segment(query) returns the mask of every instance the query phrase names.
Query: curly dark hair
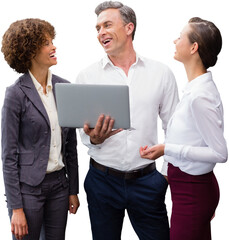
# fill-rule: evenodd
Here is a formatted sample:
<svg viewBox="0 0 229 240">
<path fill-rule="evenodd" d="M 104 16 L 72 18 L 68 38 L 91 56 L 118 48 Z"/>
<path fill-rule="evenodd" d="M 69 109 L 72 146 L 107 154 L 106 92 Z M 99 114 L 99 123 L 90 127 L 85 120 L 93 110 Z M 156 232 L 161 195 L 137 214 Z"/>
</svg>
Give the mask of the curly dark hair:
<svg viewBox="0 0 229 240">
<path fill-rule="evenodd" d="M 2 42 L 2 46 L 1 50 L 4 55 L 5 59 L 11 68 L 12 68 L 19 73 L 26 73 L 31 67 L 31 61 L 36 55 L 40 49 L 45 43 L 47 39 L 47 35 L 53 39 L 55 38 L 55 30 L 53 26 L 48 22 L 40 19 L 34 18 L 29 18 L 27 19 L 19 20 L 11 24 L 9 28 L 3 36 Z"/>
</svg>

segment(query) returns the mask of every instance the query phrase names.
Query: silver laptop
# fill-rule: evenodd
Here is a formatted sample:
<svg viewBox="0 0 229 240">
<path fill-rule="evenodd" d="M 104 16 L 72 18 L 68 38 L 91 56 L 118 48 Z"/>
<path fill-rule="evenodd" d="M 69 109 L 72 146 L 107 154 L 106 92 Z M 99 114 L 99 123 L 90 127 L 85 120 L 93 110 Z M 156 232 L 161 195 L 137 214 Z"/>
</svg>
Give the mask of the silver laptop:
<svg viewBox="0 0 229 240">
<path fill-rule="evenodd" d="M 128 86 L 124 85 L 99 85 L 83 84 L 79 84 L 57 83 L 55 86 L 56 100 L 58 116 L 60 126 L 67 127 L 82 128 L 86 122 L 88 123 L 92 129 L 96 124 L 98 118 L 100 114 L 109 115 L 115 120 L 113 129 L 121 128 L 126 129 L 130 129 L 130 120 L 129 97 L 129 90 Z"/>
</svg>

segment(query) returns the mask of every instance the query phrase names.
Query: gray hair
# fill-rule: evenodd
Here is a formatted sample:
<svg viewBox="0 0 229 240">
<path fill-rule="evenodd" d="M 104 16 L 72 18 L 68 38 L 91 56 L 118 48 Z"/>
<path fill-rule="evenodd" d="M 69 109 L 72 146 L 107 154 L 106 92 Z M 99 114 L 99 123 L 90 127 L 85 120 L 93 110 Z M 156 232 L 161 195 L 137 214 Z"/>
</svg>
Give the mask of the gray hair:
<svg viewBox="0 0 229 240">
<path fill-rule="evenodd" d="M 136 24 L 137 26 L 136 20 L 136 16 L 135 12 L 131 8 L 127 6 L 122 4 L 121 2 L 115 1 L 116 2 L 110 1 L 106 1 L 100 4 L 96 7 L 95 12 L 97 16 L 103 11 L 109 9 L 118 9 L 122 18 L 123 22 L 127 24 L 131 22 L 132 23 L 134 24 L 134 29 L 132 35 L 132 40 L 134 40 L 134 37 L 136 29 Z"/>
</svg>

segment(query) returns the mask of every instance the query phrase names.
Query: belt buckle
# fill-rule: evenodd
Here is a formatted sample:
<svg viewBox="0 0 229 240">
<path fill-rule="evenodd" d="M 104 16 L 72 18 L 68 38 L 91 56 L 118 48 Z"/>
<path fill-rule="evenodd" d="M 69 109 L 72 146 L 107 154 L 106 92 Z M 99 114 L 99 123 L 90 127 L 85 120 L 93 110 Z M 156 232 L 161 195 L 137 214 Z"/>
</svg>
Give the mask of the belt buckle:
<svg viewBox="0 0 229 240">
<path fill-rule="evenodd" d="M 124 178 L 124 179 L 129 180 L 131 179 L 135 179 L 141 176 L 141 171 L 137 170 L 132 170 L 134 171 L 127 172 L 125 173 Z"/>
</svg>

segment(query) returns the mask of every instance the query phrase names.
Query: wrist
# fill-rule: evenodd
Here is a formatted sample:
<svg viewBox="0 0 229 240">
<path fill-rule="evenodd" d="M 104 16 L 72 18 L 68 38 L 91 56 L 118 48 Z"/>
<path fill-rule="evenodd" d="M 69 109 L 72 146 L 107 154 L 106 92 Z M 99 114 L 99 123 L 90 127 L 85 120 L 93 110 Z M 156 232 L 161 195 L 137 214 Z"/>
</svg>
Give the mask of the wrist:
<svg viewBox="0 0 229 240">
<path fill-rule="evenodd" d="M 100 140 L 101 141 L 97 141 L 93 140 L 90 136 L 90 140 L 91 144 L 95 145 L 99 145 L 100 144 L 104 142 Z"/>
<path fill-rule="evenodd" d="M 23 212 L 23 208 L 18 208 L 20 209 L 13 209 L 13 213 L 18 213 Z"/>
</svg>

